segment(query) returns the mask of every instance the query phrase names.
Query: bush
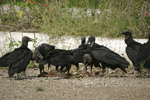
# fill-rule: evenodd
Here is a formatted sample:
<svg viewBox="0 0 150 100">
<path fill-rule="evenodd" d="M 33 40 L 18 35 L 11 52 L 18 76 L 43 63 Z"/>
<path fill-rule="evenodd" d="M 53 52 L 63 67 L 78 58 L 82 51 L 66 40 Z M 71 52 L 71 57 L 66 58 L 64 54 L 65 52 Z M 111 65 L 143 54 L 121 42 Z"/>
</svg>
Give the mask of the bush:
<svg viewBox="0 0 150 100">
<path fill-rule="evenodd" d="M 150 28 L 149 24 L 150 24 L 149 16 L 150 16 L 148 12 L 150 2 L 141 0 L 136 1 L 130 0 L 60 0 L 59 2 L 56 0 L 41 0 L 43 1 L 36 0 L 32 0 L 32 2 L 17 2 L 16 4 L 20 6 L 21 8 L 20 12 L 15 12 L 15 11 L 12 6 L 10 10 L 16 13 L 9 13 L 4 15 L 0 15 L 0 17 L 2 25 L 12 26 L 11 27 L 10 31 L 14 30 L 17 31 L 21 31 L 28 30 L 33 31 L 34 30 L 42 32 L 53 35 L 92 35 L 104 37 L 113 37 L 111 38 L 121 37 L 121 32 L 127 29 L 130 29 L 133 33 L 133 37 L 140 38 L 146 38 L 147 36 L 147 32 Z M 0 29 L 0 31 L 8 30 L 8 28 L 4 27 Z M 29 12 L 25 9 L 28 8 Z M 20 15 L 24 17 L 21 18 Z"/>
</svg>

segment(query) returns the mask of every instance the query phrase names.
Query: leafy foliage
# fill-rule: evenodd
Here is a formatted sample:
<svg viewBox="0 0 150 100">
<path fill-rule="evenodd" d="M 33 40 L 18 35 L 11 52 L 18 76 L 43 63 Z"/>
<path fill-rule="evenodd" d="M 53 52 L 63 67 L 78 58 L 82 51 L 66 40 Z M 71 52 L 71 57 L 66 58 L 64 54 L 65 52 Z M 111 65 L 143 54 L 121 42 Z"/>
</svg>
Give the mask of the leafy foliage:
<svg viewBox="0 0 150 100">
<path fill-rule="evenodd" d="M 18 44 L 11 36 L 10 44 L 9 42 L 9 47 L 10 51 L 16 47 L 18 47 L 23 43 L 20 41 L 18 41 Z"/>
<path fill-rule="evenodd" d="M 134 0 L 58 0 L 35 0 L 29 1 L 31 0 L 26 0 L 26 2 L 22 2 L 19 0 L 15 3 L 14 1 L 13 5 L 17 5 L 21 7 L 22 13 L 20 12 L 21 16 L 20 18 L 18 13 L 15 9 L 14 10 L 12 5 L 10 8 L 10 12 L 2 15 L 0 15 L 0 20 L 2 25 L 6 25 L 11 27 L 4 27 L 0 28 L 1 31 L 7 30 L 14 31 L 20 31 L 29 30 L 30 28 L 31 31 L 35 30 L 41 32 L 42 32 L 53 35 L 83 35 L 87 36 L 88 35 L 92 35 L 104 37 L 121 37 L 121 32 L 127 29 L 130 29 L 133 33 L 133 37 L 140 38 L 146 38 L 147 36 L 147 32 L 150 28 L 150 22 L 149 18 L 150 15 L 148 11 L 150 3 L 149 1 L 141 0 L 136 1 Z"/>
</svg>

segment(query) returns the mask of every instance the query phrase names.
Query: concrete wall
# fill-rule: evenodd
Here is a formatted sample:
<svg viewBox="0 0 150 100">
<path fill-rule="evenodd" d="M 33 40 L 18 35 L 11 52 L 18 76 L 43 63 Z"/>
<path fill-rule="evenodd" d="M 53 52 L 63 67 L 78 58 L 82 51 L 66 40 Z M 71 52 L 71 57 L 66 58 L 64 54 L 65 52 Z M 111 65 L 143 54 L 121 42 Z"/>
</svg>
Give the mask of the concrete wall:
<svg viewBox="0 0 150 100">
<path fill-rule="evenodd" d="M 10 51 L 9 44 L 11 41 L 12 38 L 12 41 L 15 41 L 14 43 L 14 45 L 16 41 L 17 44 L 19 44 L 18 41 L 21 41 L 23 35 L 24 36 L 28 36 L 34 39 L 38 38 L 37 39 L 37 41 L 34 45 L 34 42 L 29 42 L 29 46 L 28 47 L 33 50 L 35 49 L 33 48 L 43 43 L 47 43 L 51 45 L 55 45 L 56 47 L 57 48 L 69 50 L 72 49 L 79 47 L 77 46 L 80 45 L 80 38 L 82 37 L 78 36 L 80 37 L 74 36 L 60 36 L 62 37 L 47 35 L 48 34 L 34 33 L 29 33 L 13 32 L 0 32 L 0 56 L 1 56 Z M 100 43 L 98 44 L 103 45 L 107 47 L 128 59 L 126 54 L 125 51 L 126 45 L 124 41 L 124 38 L 116 38 L 114 39 L 110 38 L 106 38 L 96 37 L 96 43 Z M 147 42 L 147 39 L 133 39 L 136 41 L 143 43 Z M 16 48 L 17 48 L 17 46 L 13 47 Z M 86 38 L 88 38 L 87 36 Z"/>
</svg>

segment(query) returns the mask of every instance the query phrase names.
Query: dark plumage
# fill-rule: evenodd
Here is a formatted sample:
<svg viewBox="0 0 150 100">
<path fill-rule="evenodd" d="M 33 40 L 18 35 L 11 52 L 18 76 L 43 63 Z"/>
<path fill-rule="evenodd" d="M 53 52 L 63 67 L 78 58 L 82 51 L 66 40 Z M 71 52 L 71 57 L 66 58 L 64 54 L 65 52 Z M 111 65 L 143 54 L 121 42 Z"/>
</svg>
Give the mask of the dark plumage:
<svg viewBox="0 0 150 100">
<path fill-rule="evenodd" d="M 71 64 L 73 64 L 73 54 L 72 56 L 71 51 L 59 49 L 56 49 L 52 50 L 47 54 L 45 58 L 42 58 L 44 59 L 39 62 L 42 64 L 47 64 L 47 63 L 51 64 L 55 66 L 61 66 L 60 72 L 61 78 L 62 76 L 62 71 L 65 66 L 68 71 L 68 74 L 71 67 Z"/>
<path fill-rule="evenodd" d="M 148 33 L 149 38 L 148 41 L 141 46 L 140 47 L 137 57 L 135 66 L 135 70 L 140 70 L 140 67 L 143 66 L 143 67 L 148 69 L 150 72 L 150 30 Z M 148 74 L 149 76 L 149 73 Z"/>
<path fill-rule="evenodd" d="M 1 58 L 1 62 L 3 57 L 4 59 L 2 60 L 7 60 L 6 63 L 8 63 L 9 67 L 8 71 L 9 77 L 12 77 L 16 72 L 17 74 L 17 80 L 19 77 L 18 78 L 18 73 L 19 73 L 23 71 L 23 73 L 26 79 L 26 73 L 25 75 L 26 68 L 29 63 L 31 58 L 32 58 L 32 51 L 26 46 L 28 46 L 28 42 L 31 41 L 32 41 L 32 39 L 26 36 L 25 35 L 22 39 L 22 45 L 18 48 L 14 49 L 12 52 L 8 53 Z M 0 65 L 3 64 L 7 66 L 7 64 L 1 63 Z"/>
<path fill-rule="evenodd" d="M 0 67 L 8 67 L 9 65 L 9 59 L 11 52 L 10 52 L 6 54 L 0 58 Z"/>
<path fill-rule="evenodd" d="M 90 54 L 90 50 L 86 49 L 89 47 L 89 44 L 86 44 L 86 39 L 83 35 L 81 38 L 81 45 L 79 45 L 77 49 L 72 50 L 73 56 L 74 57 L 73 60 L 76 64 L 77 65 L 79 63 L 84 63 L 83 58 L 84 55 L 86 54 Z M 95 67 L 100 67 L 99 61 L 98 63 L 96 60 L 94 60 L 90 63 L 91 67 L 91 74 L 92 72 L 92 66 L 95 65 Z M 87 72 L 87 70 L 85 70 L 86 74 Z M 78 68 L 80 67 L 76 67 Z M 87 67 L 85 68 L 87 69 Z M 77 69 L 77 70 L 78 70 L 79 69 Z"/>
<path fill-rule="evenodd" d="M 89 51 L 87 51 L 87 46 L 89 46 L 85 44 L 86 40 L 85 37 L 82 36 L 81 39 L 81 43 L 78 47 L 78 48 L 71 50 L 72 55 L 73 53 L 73 58 L 74 64 L 75 64 L 77 68 L 76 73 L 78 71 L 79 67 L 79 63 L 82 63 L 83 62 L 83 58 L 84 54 L 89 53 Z"/>
<path fill-rule="evenodd" d="M 129 64 L 126 60 L 126 59 L 122 57 L 118 54 L 106 47 L 102 45 L 96 44 L 95 42 L 95 38 L 94 36 L 90 36 L 88 39 L 87 43 L 90 43 L 91 56 L 93 60 L 93 58 L 96 60 L 101 63 L 103 68 L 110 67 L 112 69 L 120 68 L 121 69 L 125 72 L 126 72 L 126 69 L 124 68 L 128 68 Z"/>
<path fill-rule="evenodd" d="M 83 62 L 85 69 L 85 73 L 87 73 L 87 66 L 90 66 L 91 68 L 91 72 L 92 74 L 92 69 L 93 65 L 96 67 L 100 67 L 101 68 L 99 61 L 95 60 L 97 59 L 92 58 L 90 54 L 84 54 L 83 58 Z"/>
<path fill-rule="evenodd" d="M 125 31 L 120 34 L 126 35 L 125 36 L 125 42 L 127 45 L 126 49 L 126 53 L 128 57 L 132 62 L 134 67 L 135 67 L 135 64 L 138 52 L 139 52 L 139 49 L 142 44 L 138 42 L 137 43 L 134 39 L 133 41 L 132 34 L 130 31 L 131 30 L 125 30 Z"/>
<path fill-rule="evenodd" d="M 43 43 L 40 45 L 36 48 L 35 47 L 35 51 L 33 53 L 32 59 L 36 60 L 37 62 L 41 59 L 45 58 L 47 55 L 47 53 L 56 48 L 55 47 L 55 46 Z M 43 64 L 39 64 L 40 74 L 43 72 L 44 72 L 44 65 Z M 50 65 L 49 63 L 48 66 L 48 70 L 50 66 Z M 58 69 L 58 67 L 55 68 Z"/>
<path fill-rule="evenodd" d="M 90 54 L 84 54 L 83 58 L 83 62 L 85 69 L 85 73 L 87 73 L 87 66 L 91 65 L 91 74 L 92 72 L 92 65 L 93 67 L 92 60 L 92 56 L 91 58 Z"/>
</svg>

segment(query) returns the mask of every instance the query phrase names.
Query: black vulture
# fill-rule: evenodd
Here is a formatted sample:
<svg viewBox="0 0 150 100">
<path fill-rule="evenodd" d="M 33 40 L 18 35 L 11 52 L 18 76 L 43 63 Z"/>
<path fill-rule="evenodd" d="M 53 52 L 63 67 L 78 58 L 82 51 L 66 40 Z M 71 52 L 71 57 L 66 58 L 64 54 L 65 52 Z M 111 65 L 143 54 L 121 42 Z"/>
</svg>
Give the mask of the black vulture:
<svg viewBox="0 0 150 100">
<path fill-rule="evenodd" d="M 75 63 L 76 67 L 78 65 L 76 72 L 77 72 L 77 71 L 79 67 L 78 63 L 79 65 L 79 63 L 83 63 L 83 58 L 84 54 L 90 54 L 90 50 L 88 50 L 89 44 L 86 44 L 86 39 L 83 35 L 81 38 L 81 45 L 79 45 L 77 49 L 72 50 L 73 56 L 74 57 L 73 60 L 76 64 Z M 91 67 L 91 74 L 92 72 L 92 66 L 94 65 L 96 67 L 101 67 L 100 64 L 100 63 L 95 60 L 94 60 L 90 63 Z M 86 68 L 85 72 L 87 73 L 87 68 L 85 67 Z"/>
<path fill-rule="evenodd" d="M 92 64 L 93 66 L 92 61 L 92 56 L 91 58 L 90 54 L 84 54 L 83 58 L 83 62 L 85 69 L 85 73 L 87 73 L 87 66 L 91 65 L 91 74 L 92 72 Z"/>
<path fill-rule="evenodd" d="M 147 68 L 148 70 L 148 75 L 149 77 L 150 65 L 150 30 L 148 33 L 148 37 L 149 35 L 148 41 L 141 46 L 140 47 L 137 57 L 135 66 L 135 70 L 138 70 L 139 71 L 141 67 Z"/>
<path fill-rule="evenodd" d="M 8 67 L 9 65 L 9 59 L 11 52 L 10 52 L 8 53 L 7 53 L 3 56 L 0 58 L 0 67 Z"/>
<path fill-rule="evenodd" d="M 62 76 L 62 71 L 65 66 L 67 71 L 68 69 L 68 74 L 71 67 L 71 64 L 73 64 L 73 56 L 70 50 L 55 49 L 52 50 L 49 52 L 48 53 L 46 56 L 47 57 L 45 57 L 38 63 L 45 64 L 51 64 L 55 66 L 61 66 L 60 72 L 61 78 Z"/>
<path fill-rule="evenodd" d="M 40 59 L 44 59 L 44 60 L 47 58 L 44 58 L 52 55 L 55 56 L 51 53 L 56 53 L 57 55 L 57 57 L 60 53 L 64 55 L 66 54 L 66 52 L 72 55 L 71 51 L 67 50 L 69 51 L 58 49 L 56 51 L 54 50 L 55 48 L 56 47 L 48 44 L 43 44 L 39 46 L 38 46 L 33 53 L 32 59 L 34 59 L 38 62 Z M 44 62 L 42 61 L 39 62 L 40 73 L 42 73 L 43 70 L 44 72 L 44 64 L 40 62 Z M 72 64 L 76 65 L 78 71 L 78 63 L 73 62 Z M 48 62 L 48 68 L 50 66 L 51 62 Z M 56 66 L 56 70 L 58 71 L 58 67 L 60 66 Z M 69 73 L 69 70 L 68 71 Z"/>
<path fill-rule="evenodd" d="M 128 63 L 125 58 L 122 57 L 118 54 L 106 47 L 102 45 L 100 45 L 96 43 L 95 42 L 95 38 L 94 36 L 90 36 L 88 39 L 87 43 L 91 43 L 90 44 L 89 48 L 91 52 L 91 56 L 93 60 L 93 58 L 95 59 L 99 62 L 100 62 L 103 68 L 103 69 L 107 67 L 109 67 L 114 70 L 114 69 L 119 68 L 125 72 L 126 72 L 126 67 L 127 69 L 129 65 L 129 61 Z"/>
<path fill-rule="evenodd" d="M 85 44 L 86 40 L 85 37 L 82 36 L 81 39 L 81 43 L 78 47 L 78 48 L 71 50 L 71 52 L 73 55 L 73 60 L 77 68 L 76 73 L 78 71 L 79 67 L 79 63 L 82 63 L 83 62 L 83 58 L 82 60 L 84 54 L 88 53 L 90 51 L 87 51 L 87 46 L 89 46 Z"/>
<path fill-rule="evenodd" d="M 136 59 L 139 51 L 139 49 L 142 44 L 138 42 L 137 42 L 134 40 L 133 40 L 131 31 L 129 30 L 125 30 L 125 31 L 120 34 L 126 35 L 125 36 L 125 42 L 127 45 L 126 49 L 126 53 L 128 57 L 128 58 L 132 61 L 134 68 L 135 66 Z"/>
<path fill-rule="evenodd" d="M 47 54 L 49 52 L 54 49 L 55 49 L 55 46 L 44 43 L 43 43 L 34 49 L 36 50 L 33 52 L 33 54 L 32 59 L 36 60 L 38 63 L 39 60 L 44 58 Z M 39 63 L 40 75 L 43 71 L 44 73 L 44 65 Z M 49 63 L 48 66 L 48 70 L 50 66 L 50 65 Z M 56 67 L 56 70 L 58 70 L 58 67 Z"/>
<path fill-rule="evenodd" d="M 92 72 L 92 66 L 94 61 L 99 63 L 96 59 L 92 58 L 91 54 L 84 54 L 83 59 L 83 63 L 86 70 L 85 71 L 87 74 L 87 66 L 90 66 L 91 64 L 91 74 Z M 103 69 L 102 72 L 104 72 L 105 68 L 104 68 Z M 103 64 L 103 68 L 104 67 L 104 62 Z M 101 67 L 100 64 L 99 66 Z M 96 67 L 96 66 L 95 65 L 95 67 Z"/>
<path fill-rule="evenodd" d="M 22 72 L 22 70 L 25 77 L 26 79 L 26 73 L 25 75 L 26 68 L 32 58 L 32 51 L 26 46 L 28 46 L 28 42 L 31 41 L 32 41 L 32 39 L 26 36 L 25 35 L 22 39 L 22 45 L 18 48 L 15 49 L 11 52 L 4 55 L 1 59 L 1 61 L 3 57 L 5 61 L 6 60 L 7 60 L 6 62 L 8 63 L 9 67 L 8 71 L 9 77 L 13 77 L 14 74 L 17 73 L 17 79 L 19 78 L 18 73 Z M 4 63 L 1 64 L 4 64 L 5 65 Z M 6 65 L 7 66 L 7 63 Z"/>
</svg>

